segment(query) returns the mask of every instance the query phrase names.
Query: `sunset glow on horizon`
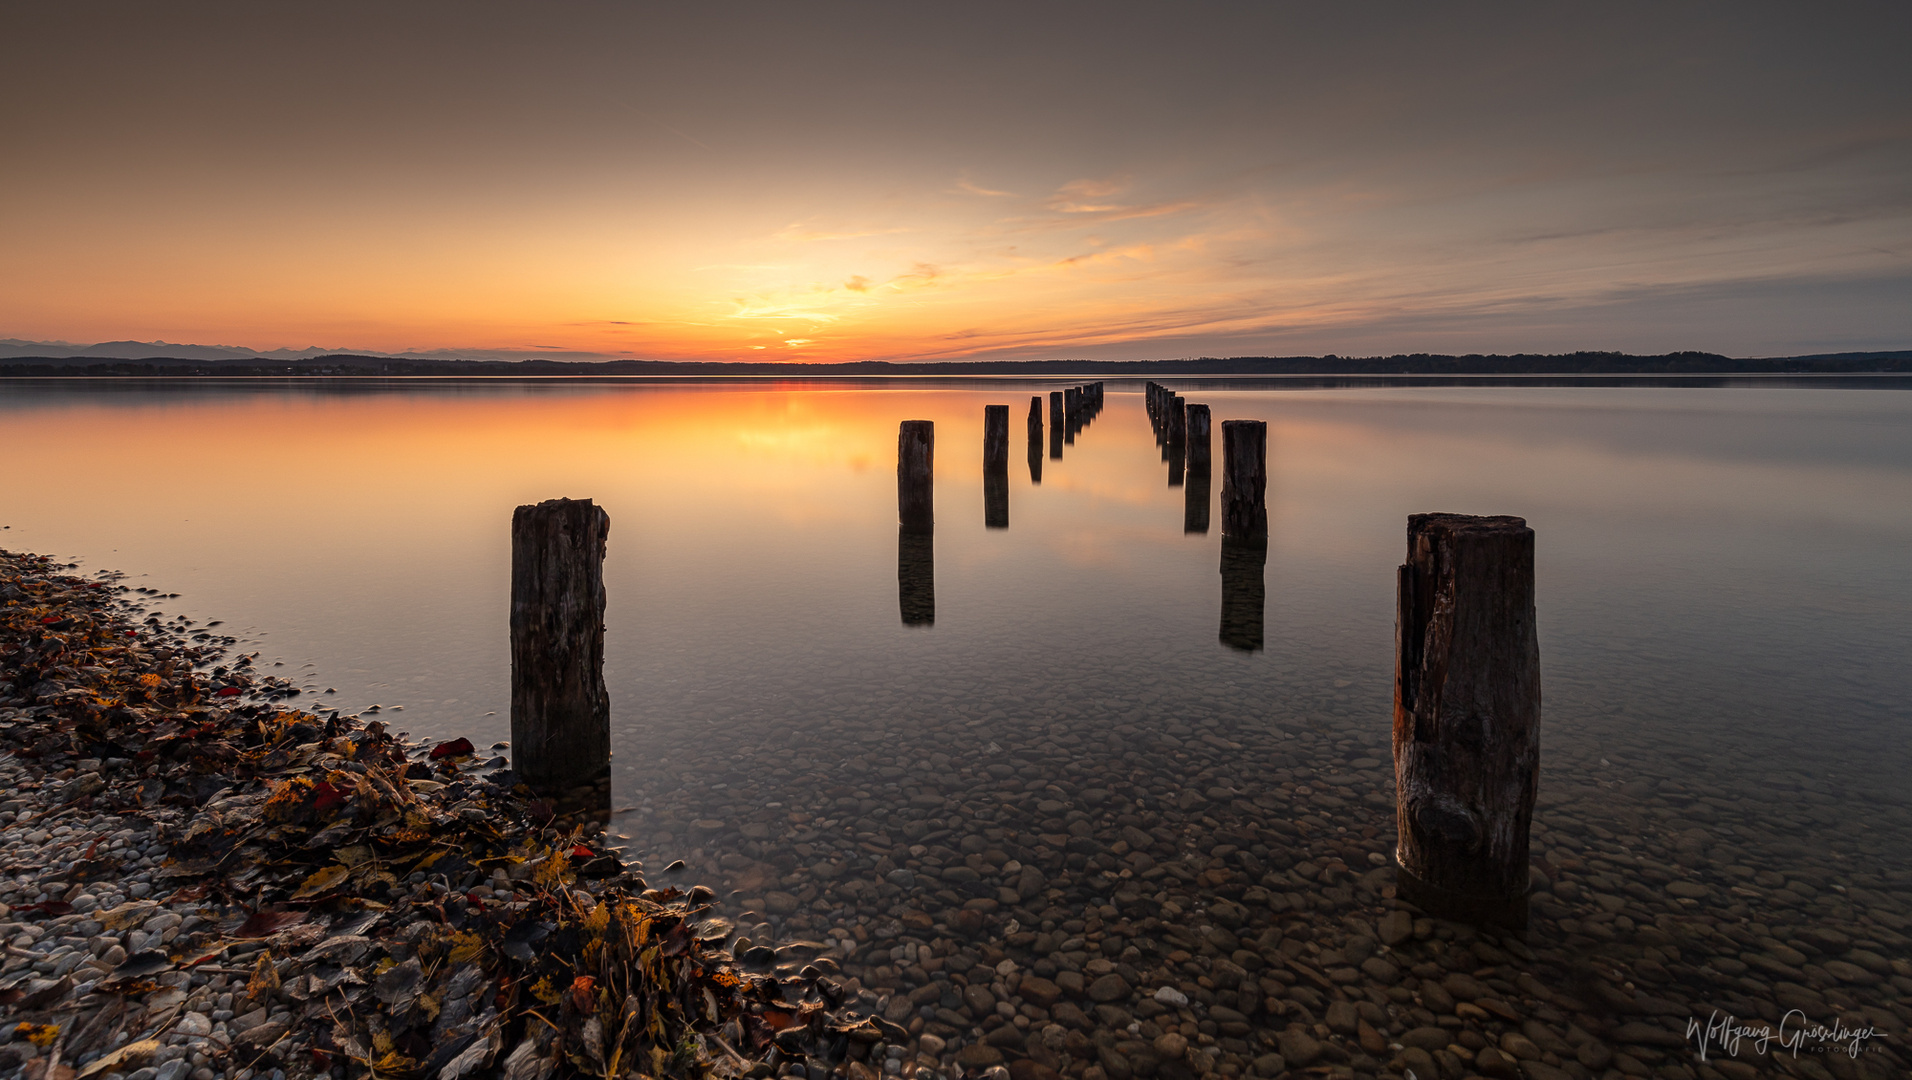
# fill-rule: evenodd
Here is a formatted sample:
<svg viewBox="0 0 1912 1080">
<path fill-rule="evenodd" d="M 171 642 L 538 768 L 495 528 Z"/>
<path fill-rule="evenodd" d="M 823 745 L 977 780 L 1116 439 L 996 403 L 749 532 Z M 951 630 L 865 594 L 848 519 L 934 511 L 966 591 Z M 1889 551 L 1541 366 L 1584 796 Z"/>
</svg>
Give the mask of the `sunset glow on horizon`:
<svg viewBox="0 0 1912 1080">
<path fill-rule="evenodd" d="M 1731 22 L 1644 6 L 1571 14 L 1401 7 L 1388 13 L 1080 8 L 927 10 L 758 8 L 722 15 L 590 5 L 556 15 L 517 7 L 342 6 L 304 12 L 126 7 L 110 20 L 69 9 L 16 10 L 4 17 L 9 40 L 28 43 L 0 119 L 15 166 L 0 181 L 0 337 L 27 342 L 137 341 L 467 355 L 818 361 L 1343 353 L 1701 349 L 1743 356 L 1904 347 L 1912 337 L 1912 91 L 1895 51 L 1904 10 L 1741 7 Z"/>
</svg>

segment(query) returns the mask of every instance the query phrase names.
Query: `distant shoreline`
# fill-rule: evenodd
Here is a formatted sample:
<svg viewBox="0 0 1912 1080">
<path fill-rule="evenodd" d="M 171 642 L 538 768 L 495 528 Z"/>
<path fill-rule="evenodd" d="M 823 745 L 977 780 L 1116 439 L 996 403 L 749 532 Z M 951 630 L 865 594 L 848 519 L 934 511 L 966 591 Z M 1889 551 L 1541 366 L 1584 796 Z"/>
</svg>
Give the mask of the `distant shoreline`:
<svg viewBox="0 0 1912 1080">
<path fill-rule="evenodd" d="M 1912 374 L 1912 350 L 1751 359 L 1692 351 L 1646 356 L 1607 352 L 1556 354 L 1469 355 L 1413 354 L 1360 358 L 1334 356 L 1201 358 L 1170 360 L 1054 360 L 899 363 L 880 361 L 821 364 L 663 361 L 452 360 L 335 354 L 294 360 L 55 357 L 0 358 L 0 378 L 364 378 L 368 377 L 537 378 L 564 377 L 776 378 L 1005 377 L 1274 377 L 1312 379 L 1411 377 L 1537 377 L 1667 376 L 1686 377 L 1831 376 Z"/>
</svg>

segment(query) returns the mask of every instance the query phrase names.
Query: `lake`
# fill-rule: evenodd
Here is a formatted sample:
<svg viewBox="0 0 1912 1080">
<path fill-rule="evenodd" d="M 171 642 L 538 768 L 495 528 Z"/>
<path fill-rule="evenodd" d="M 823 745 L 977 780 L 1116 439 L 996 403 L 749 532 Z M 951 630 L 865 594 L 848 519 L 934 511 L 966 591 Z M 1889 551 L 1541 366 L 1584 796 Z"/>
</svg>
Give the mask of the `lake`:
<svg viewBox="0 0 1912 1080">
<path fill-rule="evenodd" d="M 67 557 L 169 595 L 154 610 L 216 627 L 302 690 L 298 708 L 368 710 L 419 737 L 508 739 L 509 523 L 514 506 L 555 497 L 591 498 L 608 511 L 606 674 L 613 705 L 613 831 L 656 881 L 708 881 L 727 899 L 740 936 L 835 966 L 877 1007 L 967 1063 L 1028 1060 L 1069 1074 L 1271 1073 L 1270 1054 L 1374 1074 L 1416 1028 L 1479 1026 L 1441 979 L 1460 973 L 1530 1025 L 1542 1066 L 1688 1068 L 1692 1054 L 1623 1027 L 1721 1011 L 1774 1020 L 1789 1008 L 1906 1031 L 1912 901 L 1912 385 L 1883 380 L 1704 385 L 1163 380 L 1193 402 L 1224 419 L 1267 421 L 1269 531 L 1259 648 L 1223 641 L 1217 476 L 1206 532 L 1188 532 L 1188 486 L 1173 486 L 1135 381 L 1108 381 L 1105 408 L 1034 476 L 1024 455 L 1024 415 L 1062 381 L 346 381 L 165 382 L 0 381 L 10 476 L 0 492 L 0 546 Z M 1535 530 L 1543 711 L 1534 926 L 1524 938 L 1426 923 L 1405 939 L 1376 929 L 1391 902 L 1393 586 L 1410 513 L 1518 514 Z M 895 469 L 899 421 L 935 422 L 934 624 L 907 626 L 901 612 Z M 1008 528 L 986 526 L 981 437 L 986 404 L 1010 406 Z M 1071 996 L 1113 974 L 1131 991 L 1081 1004 L 1091 1049 L 1048 1033 Z M 1172 1061 L 1158 1040 L 1180 1030 L 1191 1049 Z M 1394 1045 L 1359 1048 L 1363 1025 Z"/>
</svg>

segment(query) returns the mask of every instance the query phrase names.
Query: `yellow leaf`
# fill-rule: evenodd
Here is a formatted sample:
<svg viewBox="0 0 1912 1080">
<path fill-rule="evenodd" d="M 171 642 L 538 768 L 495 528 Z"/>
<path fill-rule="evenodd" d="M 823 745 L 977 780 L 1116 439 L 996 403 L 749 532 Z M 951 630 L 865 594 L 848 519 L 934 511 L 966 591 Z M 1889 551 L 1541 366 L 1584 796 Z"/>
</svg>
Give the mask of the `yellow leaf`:
<svg viewBox="0 0 1912 1080">
<path fill-rule="evenodd" d="M 484 940 L 476 934 L 467 932 L 454 932 L 446 936 L 445 943 L 448 948 L 449 959 L 454 964 L 466 963 L 478 958 L 485 950 Z"/>
<path fill-rule="evenodd" d="M 373 853 L 368 845 L 358 844 L 339 849 L 335 854 L 338 861 L 343 865 L 349 867 L 355 867 L 371 858 Z"/>
<path fill-rule="evenodd" d="M 568 884 L 571 876 L 568 856 L 565 852 L 554 850 L 538 867 L 533 873 L 533 880 L 536 885 L 548 889 L 554 889 Z"/>
<path fill-rule="evenodd" d="M 340 885 L 351 873 L 347 867 L 333 864 L 318 871 L 307 878 L 292 895 L 291 899 L 301 899 L 317 895 Z"/>
<path fill-rule="evenodd" d="M 280 987 L 281 981 L 274 966 L 270 950 L 265 950 L 260 953 L 247 985 L 247 996 L 256 1000 Z"/>
<path fill-rule="evenodd" d="M 16 1028 L 15 1037 L 23 1037 L 36 1046 L 42 1049 L 49 1048 L 59 1035 L 60 1029 L 58 1025 L 31 1024 L 23 1023 Z"/>
</svg>

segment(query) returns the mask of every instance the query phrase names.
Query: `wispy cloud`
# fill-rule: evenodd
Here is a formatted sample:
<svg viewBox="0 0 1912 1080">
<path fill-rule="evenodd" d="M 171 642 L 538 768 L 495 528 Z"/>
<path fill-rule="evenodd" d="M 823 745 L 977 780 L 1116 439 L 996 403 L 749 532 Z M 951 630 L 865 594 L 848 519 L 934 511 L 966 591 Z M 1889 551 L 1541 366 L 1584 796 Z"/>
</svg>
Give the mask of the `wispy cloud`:
<svg viewBox="0 0 1912 1080">
<path fill-rule="evenodd" d="M 815 228 L 804 222 L 794 222 L 773 234 L 775 239 L 805 243 L 823 241 L 831 241 L 907 233 L 913 230 L 906 227 L 854 227 L 831 230 Z"/>
<path fill-rule="evenodd" d="M 1017 197 L 1016 193 L 1004 190 L 998 190 L 985 187 L 964 176 L 956 181 L 955 190 L 962 193 L 990 197 Z"/>
</svg>

